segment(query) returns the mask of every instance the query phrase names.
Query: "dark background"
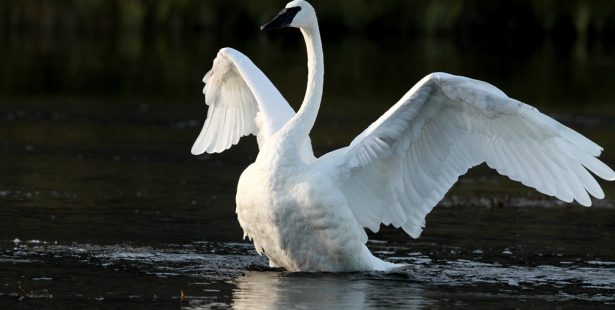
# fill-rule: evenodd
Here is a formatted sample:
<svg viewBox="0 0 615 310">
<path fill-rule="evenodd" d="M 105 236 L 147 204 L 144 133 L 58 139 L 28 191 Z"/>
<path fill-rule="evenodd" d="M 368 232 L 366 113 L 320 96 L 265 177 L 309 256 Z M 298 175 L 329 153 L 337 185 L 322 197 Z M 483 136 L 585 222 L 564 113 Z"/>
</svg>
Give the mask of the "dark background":
<svg viewBox="0 0 615 310">
<path fill-rule="evenodd" d="M 198 0 L 160 1 L 152 0 L 87 0 L 83 1 L 24 0 L 0 2 L 0 43 L 2 47 L 0 94 L 5 96 L 60 95 L 141 95 L 151 97 L 170 97 L 185 96 L 199 85 L 191 71 L 205 70 L 219 46 L 243 46 L 248 41 L 285 40 L 285 44 L 301 45 L 301 38 L 289 32 L 265 34 L 259 31 L 259 26 L 273 16 L 285 1 Z M 470 51 L 466 57 L 471 57 L 477 53 L 497 54 L 520 58 L 526 56 L 546 42 L 551 42 L 555 47 L 554 55 L 571 53 L 574 48 L 592 49 L 613 48 L 615 29 L 615 3 L 607 0 L 567 1 L 499 1 L 473 0 L 459 1 L 392 0 L 388 1 L 312 1 L 318 11 L 325 45 L 352 37 L 379 44 L 404 44 L 418 38 L 437 38 L 462 49 Z M 383 48 L 381 55 L 390 53 Z"/>
</svg>

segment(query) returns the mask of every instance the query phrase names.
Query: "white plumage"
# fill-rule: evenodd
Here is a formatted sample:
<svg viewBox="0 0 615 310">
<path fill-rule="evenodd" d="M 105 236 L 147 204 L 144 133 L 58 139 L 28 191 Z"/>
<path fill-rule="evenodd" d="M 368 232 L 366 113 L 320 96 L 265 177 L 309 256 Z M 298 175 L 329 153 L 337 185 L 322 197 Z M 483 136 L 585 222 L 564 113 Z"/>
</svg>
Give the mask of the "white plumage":
<svg viewBox="0 0 615 310">
<path fill-rule="evenodd" d="M 458 179 L 470 168 L 484 162 L 490 167 L 516 181 L 567 202 L 576 201 L 585 206 L 591 206 L 590 195 L 602 200 L 604 193 L 588 170 L 604 180 L 615 181 L 615 172 L 598 159 L 602 149 L 595 143 L 530 106 L 511 98 L 495 87 L 485 82 L 443 73 L 433 73 L 422 79 L 389 110 L 345 147 L 318 158 L 314 157 L 308 134 L 314 124 L 321 100 L 324 71 L 322 49 L 315 11 L 306 1 L 292 1 L 266 28 L 277 28 L 287 26 L 299 28 L 304 35 L 308 53 L 308 82 L 306 96 L 297 114 L 267 78 L 246 56 L 230 48 L 221 49 L 210 72 L 206 73 L 204 93 L 209 108 L 205 124 L 192 149 L 193 154 L 222 152 L 238 142 L 242 136 L 253 134 L 257 136 L 260 151 L 256 161 L 245 170 L 240 179 L 236 198 L 238 219 L 246 235 L 252 240 L 258 252 L 267 255 L 271 265 L 294 271 L 335 271 L 382 270 L 395 266 L 374 257 L 367 249 L 365 227 L 375 232 L 383 224 L 403 228 L 411 237 L 418 238 L 424 228 L 426 216 Z"/>
</svg>

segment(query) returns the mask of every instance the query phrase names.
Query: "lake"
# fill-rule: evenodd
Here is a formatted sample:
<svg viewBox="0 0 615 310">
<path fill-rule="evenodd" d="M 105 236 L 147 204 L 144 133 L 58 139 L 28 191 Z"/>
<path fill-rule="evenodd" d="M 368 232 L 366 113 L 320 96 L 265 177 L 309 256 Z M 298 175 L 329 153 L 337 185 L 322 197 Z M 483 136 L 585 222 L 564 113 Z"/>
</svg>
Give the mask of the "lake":
<svg viewBox="0 0 615 310">
<path fill-rule="evenodd" d="M 223 154 L 192 156 L 190 150 L 204 120 L 206 109 L 201 93 L 201 80 L 219 48 L 231 45 L 249 56 L 271 79 L 296 109 L 306 86 L 305 50 L 296 32 L 281 33 L 256 33 L 248 38 L 192 37 L 179 41 L 169 37 L 144 39 L 130 36 L 114 38 L 6 38 L 0 53 L 0 303 L 3 309 L 23 307 L 145 309 L 179 307 L 186 309 L 386 308 L 447 308 L 454 307 L 543 308 L 614 307 L 615 295 L 615 184 L 600 182 L 607 196 L 590 208 L 566 204 L 519 185 L 480 165 L 464 176 L 428 217 L 423 235 L 416 240 L 389 226 L 372 235 L 368 246 L 378 256 L 407 266 L 388 272 L 337 274 L 290 273 L 266 268 L 267 259 L 257 255 L 251 244 L 241 239 L 242 233 L 234 213 L 234 197 L 239 174 L 255 159 L 258 149 L 252 136 Z M 615 167 L 615 49 L 593 42 L 571 43 L 467 40 L 447 38 L 411 38 L 398 35 L 377 39 L 353 35 L 324 39 L 326 69 L 323 105 L 311 138 L 317 156 L 343 146 L 391 106 L 424 75 L 437 70 L 488 81 L 515 98 L 532 105 L 592 139 L 606 149 L 601 159 Z"/>
</svg>

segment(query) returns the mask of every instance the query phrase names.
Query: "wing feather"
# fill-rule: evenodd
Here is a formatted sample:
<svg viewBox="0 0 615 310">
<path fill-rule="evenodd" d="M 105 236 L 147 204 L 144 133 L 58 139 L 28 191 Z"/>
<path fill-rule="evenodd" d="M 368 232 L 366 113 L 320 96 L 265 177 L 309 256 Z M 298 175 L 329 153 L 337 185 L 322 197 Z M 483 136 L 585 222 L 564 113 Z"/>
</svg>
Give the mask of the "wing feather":
<svg viewBox="0 0 615 310">
<path fill-rule="evenodd" d="M 470 168 L 484 162 L 499 173 L 543 193 L 568 202 L 575 200 L 585 206 L 591 205 L 590 195 L 599 199 L 604 198 L 604 192 L 588 170 L 604 180 L 615 181 L 615 172 L 597 158 L 603 149 L 597 144 L 532 107 L 509 97 L 499 89 L 485 82 L 442 73 L 434 73 L 421 80 L 394 106 L 353 140 L 342 156 L 332 157 L 339 161 L 340 175 L 344 177 L 342 189 L 358 222 L 375 232 L 381 223 L 402 227 L 410 236 L 417 238 L 423 229 L 426 216 L 459 178 Z"/>
<path fill-rule="evenodd" d="M 192 148 L 192 153 L 196 155 L 206 152 L 211 153 L 221 152 L 238 143 L 241 137 L 252 134 L 256 135 L 260 148 L 279 129 L 296 114 L 280 93 L 267 78 L 245 55 L 231 48 L 222 48 L 214 61 L 212 69 L 202 78 L 205 85 L 203 91 L 206 103 L 209 107 L 204 125 Z M 313 158 L 313 152 L 308 138 L 302 150 L 303 158 Z"/>
</svg>

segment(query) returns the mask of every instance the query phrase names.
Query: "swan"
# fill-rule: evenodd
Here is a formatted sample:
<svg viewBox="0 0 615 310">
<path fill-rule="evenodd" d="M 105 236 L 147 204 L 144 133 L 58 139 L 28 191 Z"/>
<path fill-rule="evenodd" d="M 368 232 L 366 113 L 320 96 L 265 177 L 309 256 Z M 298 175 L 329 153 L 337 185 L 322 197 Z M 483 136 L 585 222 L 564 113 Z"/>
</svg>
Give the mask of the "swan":
<svg viewBox="0 0 615 310">
<path fill-rule="evenodd" d="M 281 267 L 289 271 L 334 272 L 385 270 L 398 266 L 377 258 L 368 250 L 366 228 L 377 233 L 381 224 L 400 227 L 413 238 L 419 237 L 425 225 L 425 218 L 457 180 L 471 167 L 484 163 L 513 180 L 569 203 L 575 201 L 584 206 L 591 206 L 590 195 L 599 199 L 605 198 L 601 187 L 588 171 L 605 180 L 615 181 L 615 172 L 597 158 L 603 150 L 600 146 L 529 105 L 508 97 L 504 92 L 486 82 L 444 73 L 429 74 L 412 87 L 400 100 L 345 147 L 316 158 L 312 150 L 309 134 L 317 116 L 322 96 L 324 76 L 323 53 L 316 13 L 312 6 L 304 0 L 296 0 L 288 3 L 278 15 L 260 29 L 266 30 L 288 27 L 299 28 L 306 42 L 308 74 L 306 93 L 300 108 L 296 113 L 264 74 L 243 54 L 231 48 L 222 48 L 214 59 L 212 69 L 205 75 L 203 92 L 208 109 L 204 125 L 191 150 L 192 154 L 219 153 L 238 143 L 242 136 L 256 134 L 259 151 L 257 158 L 239 177 L 236 199 L 236 212 L 239 223 L 259 254 L 268 256 L 270 267 Z"/>
</svg>

